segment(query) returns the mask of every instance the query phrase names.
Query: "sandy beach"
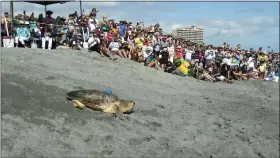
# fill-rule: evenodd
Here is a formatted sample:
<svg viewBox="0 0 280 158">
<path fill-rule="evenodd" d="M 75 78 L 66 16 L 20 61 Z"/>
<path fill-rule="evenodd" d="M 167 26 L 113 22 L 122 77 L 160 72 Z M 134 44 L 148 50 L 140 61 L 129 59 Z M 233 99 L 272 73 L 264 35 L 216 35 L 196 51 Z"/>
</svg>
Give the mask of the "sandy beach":
<svg viewBox="0 0 280 158">
<path fill-rule="evenodd" d="M 257 80 L 235 82 L 234 84 L 204 82 L 191 78 L 184 78 L 145 67 L 141 64 L 122 59 L 112 61 L 97 54 L 80 51 L 66 50 L 54 50 L 2 48 L 1 52 L 2 62 L 1 68 L 2 78 L 1 86 L 2 90 L 2 147 L 2 157 L 137 157 L 279 157 L 279 83 L 261 81 Z M 88 109 L 83 110 L 75 109 L 70 102 L 64 103 L 67 91 L 82 89 L 92 89 L 103 90 L 110 89 L 121 98 L 136 101 L 135 112 L 129 115 L 130 121 L 123 121 L 110 115 Z"/>
</svg>

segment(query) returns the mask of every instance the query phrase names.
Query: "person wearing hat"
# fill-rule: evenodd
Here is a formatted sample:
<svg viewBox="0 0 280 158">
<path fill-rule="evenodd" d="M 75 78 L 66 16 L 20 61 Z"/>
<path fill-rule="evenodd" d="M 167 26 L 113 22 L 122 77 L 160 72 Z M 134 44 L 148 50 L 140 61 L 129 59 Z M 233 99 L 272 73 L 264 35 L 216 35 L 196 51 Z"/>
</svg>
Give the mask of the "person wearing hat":
<svg viewBox="0 0 280 158">
<path fill-rule="evenodd" d="M 145 60 L 149 55 L 153 53 L 153 49 L 151 41 L 149 44 L 148 42 L 148 46 L 144 46 L 143 49 L 143 54 Z"/>
<path fill-rule="evenodd" d="M 30 32 L 25 26 L 23 21 L 20 21 L 20 28 L 19 26 L 16 30 L 16 35 L 15 39 L 16 47 L 18 47 L 19 42 L 26 48 L 27 48 L 25 44 L 25 41 L 29 41 L 31 33 L 30 35 Z"/>
<path fill-rule="evenodd" d="M 49 10 L 50 11 L 46 11 L 46 15 L 47 15 L 45 19 L 43 21 L 44 24 L 52 24 L 56 25 L 56 20 L 53 18 L 52 17 L 53 12 Z"/>
<path fill-rule="evenodd" d="M 52 17 L 53 12 L 49 10 L 47 12 L 46 10 L 46 15 L 47 15 L 45 19 L 43 21 L 43 27 L 42 32 L 45 32 L 42 35 L 42 49 L 46 49 L 45 48 L 46 41 L 48 41 L 48 49 L 51 49 L 54 35 L 56 24 L 57 26 L 57 21 L 53 18 Z"/>
</svg>

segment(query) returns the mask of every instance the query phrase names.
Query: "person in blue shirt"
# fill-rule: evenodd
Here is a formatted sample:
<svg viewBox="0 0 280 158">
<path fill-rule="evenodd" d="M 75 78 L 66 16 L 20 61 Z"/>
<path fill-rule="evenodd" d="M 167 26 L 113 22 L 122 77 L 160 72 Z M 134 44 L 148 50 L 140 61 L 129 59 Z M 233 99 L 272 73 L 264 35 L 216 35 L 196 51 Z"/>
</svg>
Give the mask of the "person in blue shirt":
<svg viewBox="0 0 280 158">
<path fill-rule="evenodd" d="M 127 31 L 126 22 L 124 21 L 120 21 L 119 30 L 120 28 L 120 35 L 122 39 L 123 41 L 124 39 L 124 38 L 126 35 L 126 29 Z"/>
<path fill-rule="evenodd" d="M 25 24 L 21 24 L 20 27 L 17 28 L 16 31 L 17 36 L 15 38 L 16 47 L 18 47 L 18 43 L 20 42 L 25 48 L 27 48 L 25 44 L 25 41 L 29 41 L 30 37 L 30 31 L 23 25 Z"/>
</svg>

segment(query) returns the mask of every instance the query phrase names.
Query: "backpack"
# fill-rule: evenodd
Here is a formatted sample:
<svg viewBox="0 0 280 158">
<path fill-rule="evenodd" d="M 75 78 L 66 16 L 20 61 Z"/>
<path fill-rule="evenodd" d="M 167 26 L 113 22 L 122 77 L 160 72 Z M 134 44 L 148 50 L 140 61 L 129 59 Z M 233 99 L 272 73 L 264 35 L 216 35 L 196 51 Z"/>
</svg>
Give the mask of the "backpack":
<svg viewBox="0 0 280 158">
<path fill-rule="evenodd" d="M 174 60 L 173 63 L 173 64 L 177 67 L 181 66 L 182 63 L 180 58 L 178 58 Z"/>
</svg>

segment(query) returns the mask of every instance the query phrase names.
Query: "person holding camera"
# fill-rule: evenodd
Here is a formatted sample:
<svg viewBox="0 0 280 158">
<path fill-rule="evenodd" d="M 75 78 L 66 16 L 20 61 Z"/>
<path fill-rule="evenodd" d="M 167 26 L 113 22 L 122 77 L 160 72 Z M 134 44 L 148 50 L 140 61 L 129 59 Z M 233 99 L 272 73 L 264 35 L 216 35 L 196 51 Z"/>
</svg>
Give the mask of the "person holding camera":
<svg viewBox="0 0 280 158">
<path fill-rule="evenodd" d="M 215 52 L 212 47 L 213 46 L 209 45 L 207 50 L 205 50 L 205 63 L 204 68 L 205 68 L 212 62 L 210 61 L 214 61 L 216 56 Z"/>
</svg>

